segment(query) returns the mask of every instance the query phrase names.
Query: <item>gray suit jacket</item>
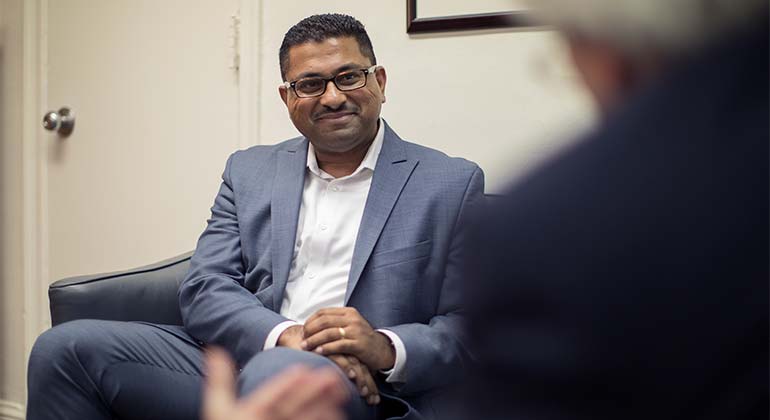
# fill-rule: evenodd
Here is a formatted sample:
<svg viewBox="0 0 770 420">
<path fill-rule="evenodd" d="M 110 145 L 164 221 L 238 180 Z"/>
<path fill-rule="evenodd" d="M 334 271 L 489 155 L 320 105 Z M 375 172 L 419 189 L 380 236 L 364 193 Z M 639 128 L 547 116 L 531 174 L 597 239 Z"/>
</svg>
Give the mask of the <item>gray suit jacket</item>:
<svg viewBox="0 0 770 420">
<path fill-rule="evenodd" d="M 427 394 L 451 383 L 469 359 L 461 329 L 460 258 L 466 237 L 468 215 L 483 199 L 483 172 L 474 163 L 402 140 L 386 125 L 383 145 L 377 162 L 354 250 L 345 304 L 356 308 L 373 327 L 390 329 L 402 339 L 407 351 L 406 382 L 395 387 L 380 381 L 381 392 L 403 398 L 426 415 L 433 411 Z M 230 349 L 240 367 L 261 350 L 268 333 L 278 324 L 286 320 L 279 312 L 291 264 L 306 167 L 308 140 L 301 136 L 273 146 L 257 146 L 235 153 L 229 158 L 207 228 L 200 238 L 188 274 L 179 291 L 181 311 L 187 332 L 202 341 Z"/>
</svg>

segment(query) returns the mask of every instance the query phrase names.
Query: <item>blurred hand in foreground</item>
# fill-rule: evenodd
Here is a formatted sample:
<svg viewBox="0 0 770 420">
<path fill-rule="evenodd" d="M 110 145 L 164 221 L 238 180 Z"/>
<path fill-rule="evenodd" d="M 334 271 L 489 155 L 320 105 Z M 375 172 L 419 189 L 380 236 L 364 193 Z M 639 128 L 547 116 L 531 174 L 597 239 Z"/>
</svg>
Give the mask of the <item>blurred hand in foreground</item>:
<svg viewBox="0 0 770 420">
<path fill-rule="evenodd" d="M 208 349 L 206 359 L 207 375 L 204 387 L 202 418 L 208 420 L 339 420 L 345 419 L 342 406 L 347 397 L 339 374 L 330 369 L 320 369 L 312 370 L 306 367 L 292 367 L 271 379 L 250 394 L 238 400 L 236 390 L 236 384 L 233 361 L 222 349 Z"/>
</svg>

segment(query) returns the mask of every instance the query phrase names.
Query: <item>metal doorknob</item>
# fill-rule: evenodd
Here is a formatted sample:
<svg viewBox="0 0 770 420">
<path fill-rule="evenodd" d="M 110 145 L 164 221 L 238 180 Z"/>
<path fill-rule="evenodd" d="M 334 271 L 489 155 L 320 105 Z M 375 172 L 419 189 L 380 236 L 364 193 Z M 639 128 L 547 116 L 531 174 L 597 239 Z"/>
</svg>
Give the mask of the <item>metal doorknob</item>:
<svg viewBox="0 0 770 420">
<path fill-rule="evenodd" d="M 43 121 L 43 127 L 47 130 L 52 131 L 56 131 L 63 136 L 68 136 L 74 130 L 75 120 L 74 112 L 69 108 L 63 107 L 56 111 L 51 111 L 45 114 Z"/>
</svg>

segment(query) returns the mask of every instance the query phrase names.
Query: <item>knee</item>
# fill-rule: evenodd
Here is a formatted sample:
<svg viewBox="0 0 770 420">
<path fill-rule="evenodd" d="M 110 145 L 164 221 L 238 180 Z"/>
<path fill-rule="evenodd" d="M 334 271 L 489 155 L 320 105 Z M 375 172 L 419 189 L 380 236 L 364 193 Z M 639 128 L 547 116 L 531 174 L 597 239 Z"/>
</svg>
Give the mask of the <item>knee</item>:
<svg viewBox="0 0 770 420">
<path fill-rule="evenodd" d="M 302 351 L 281 347 L 277 347 L 257 354 L 245 365 L 239 376 L 238 385 L 240 396 L 246 395 L 274 376 L 291 366 L 302 365 L 315 369 L 316 368 L 330 367 L 337 370 L 348 390 L 350 398 L 345 406 L 345 410 L 348 418 L 375 418 L 373 408 L 367 405 L 362 398 L 357 397 L 358 393 L 356 387 L 330 359 L 312 352 Z"/>
<path fill-rule="evenodd" d="M 238 382 L 240 394 L 244 395 L 255 389 L 261 384 L 273 376 L 290 367 L 297 365 L 307 366 L 313 368 L 336 366 L 331 360 L 315 353 L 281 347 L 277 347 L 259 353 L 250 359 L 240 372 Z"/>
<path fill-rule="evenodd" d="M 83 321 L 72 321 L 54 327 L 42 333 L 36 340 L 31 351 L 30 358 L 30 370 L 33 369 L 38 361 L 47 361 L 43 364 L 48 364 L 59 359 L 64 356 L 74 347 L 74 342 L 77 338 L 77 334 L 73 333 L 79 328 L 75 325 Z"/>
<path fill-rule="evenodd" d="M 62 378 L 66 376 L 69 369 L 78 358 L 74 350 L 79 334 L 75 334 L 80 328 L 77 324 L 82 321 L 74 321 L 56 326 L 42 333 L 36 340 L 31 351 L 28 362 L 28 385 L 30 394 L 35 396 L 35 390 L 44 387 L 46 383 L 50 383 L 55 378 Z"/>
<path fill-rule="evenodd" d="M 63 365 L 75 360 L 83 350 L 88 351 L 97 341 L 94 332 L 100 321 L 92 320 L 76 320 L 53 327 L 41 334 L 36 340 L 31 351 L 29 361 L 29 371 L 30 375 L 42 370 L 53 369 L 58 369 Z"/>
</svg>

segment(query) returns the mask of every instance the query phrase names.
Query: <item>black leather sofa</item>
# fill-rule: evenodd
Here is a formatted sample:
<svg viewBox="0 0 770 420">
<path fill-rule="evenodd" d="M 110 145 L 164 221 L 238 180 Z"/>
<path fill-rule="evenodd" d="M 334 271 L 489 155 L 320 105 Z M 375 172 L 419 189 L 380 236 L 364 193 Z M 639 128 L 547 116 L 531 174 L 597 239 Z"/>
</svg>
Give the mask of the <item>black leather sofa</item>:
<svg viewBox="0 0 770 420">
<path fill-rule="evenodd" d="M 94 319 L 132 321 L 144 321 L 162 324 L 183 325 L 177 298 L 178 285 L 182 282 L 188 271 L 192 251 L 157 263 L 123 271 L 67 278 L 54 282 L 49 288 L 50 311 L 53 325 L 76 319 Z M 491 194 L 485 194 L 486 203 L 494 202 L 499 196 Z"/>
<path fill-rule="evenodd" d="M 192 251 L 154 264 L 128 270 L 94 275 L 72 277 L 57 281 L 49 287 L 50 308 L 53 326 L 75 319 L 94 319 L 132 321 L 145 321 L 163 324 L 182 325 L 177 296 L 178 287 L 187 273 Z"/>
</svg>

